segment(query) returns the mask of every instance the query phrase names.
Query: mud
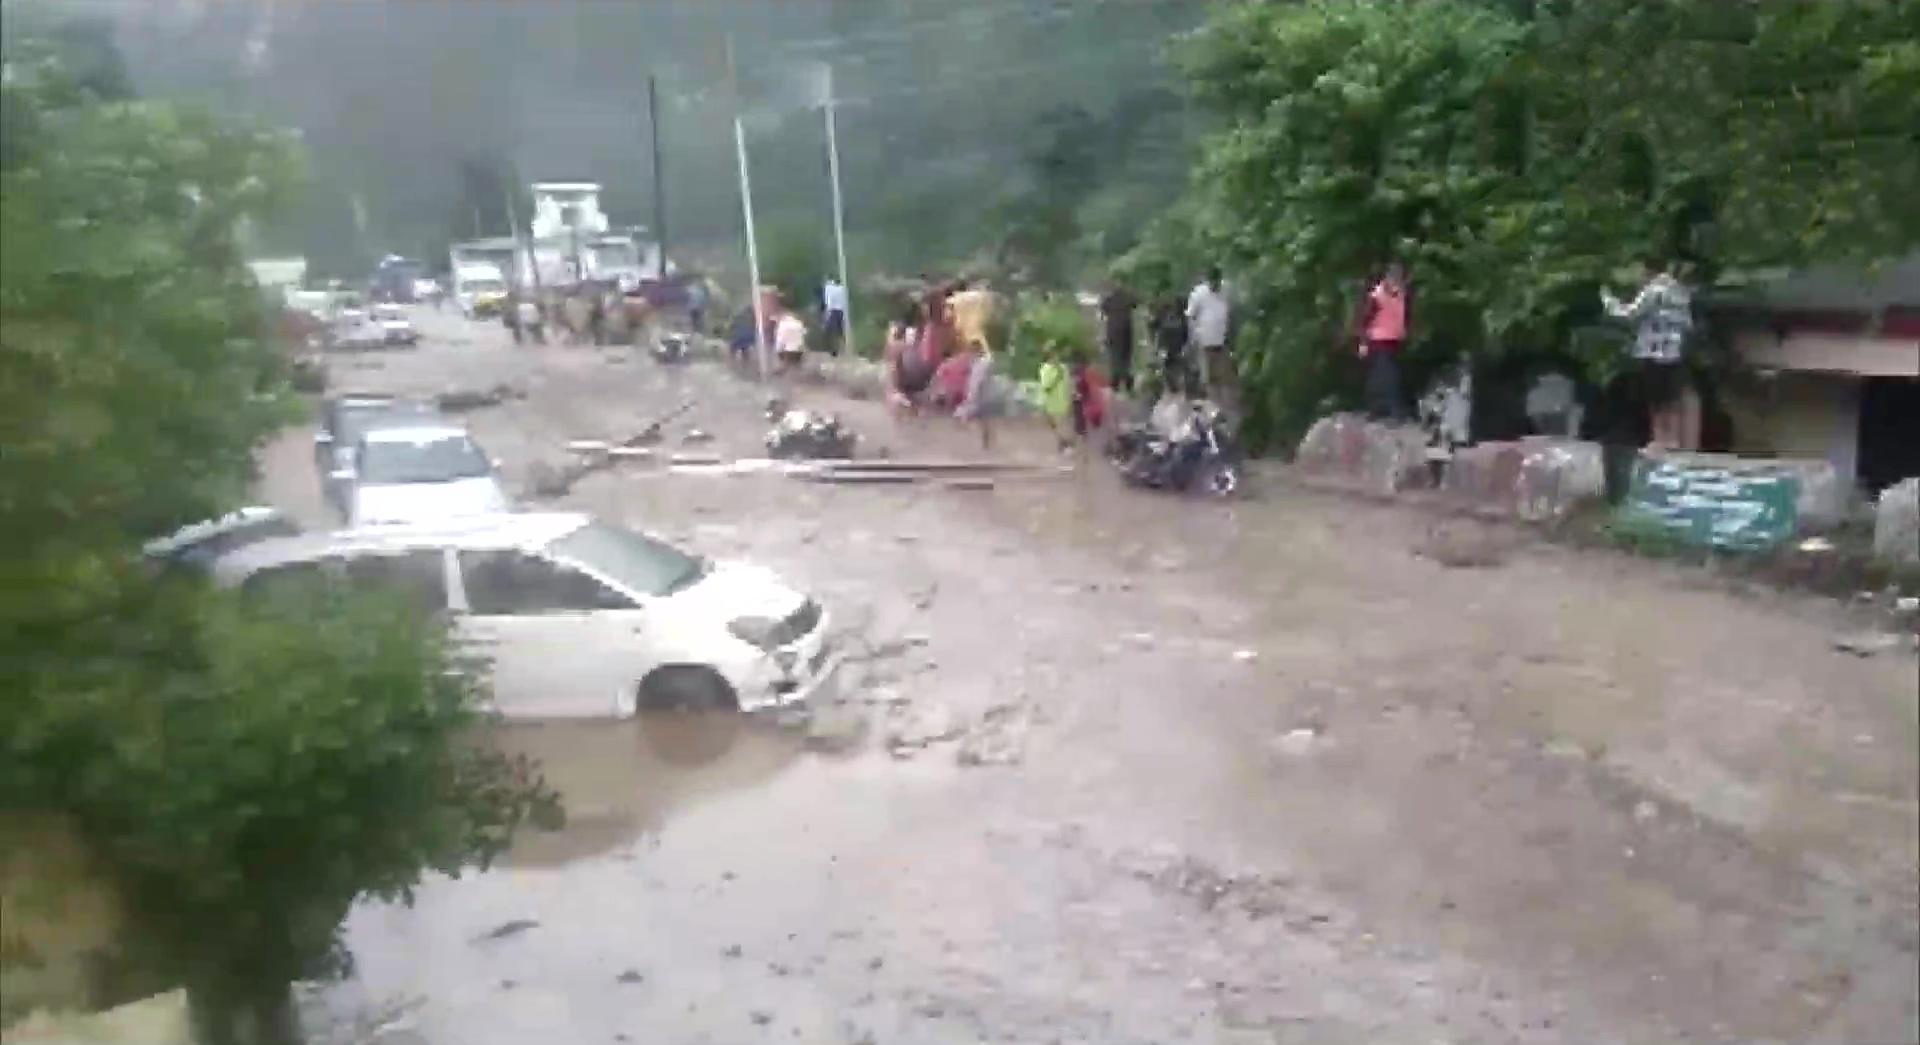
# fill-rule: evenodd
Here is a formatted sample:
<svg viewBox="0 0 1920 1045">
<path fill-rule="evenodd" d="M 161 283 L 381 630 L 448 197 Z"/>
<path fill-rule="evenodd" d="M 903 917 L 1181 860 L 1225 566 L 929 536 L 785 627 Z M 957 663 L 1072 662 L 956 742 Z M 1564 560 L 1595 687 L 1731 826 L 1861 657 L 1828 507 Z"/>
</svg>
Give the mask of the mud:
<svg viewBox="0 0 1920 1045">
<path fill-rule="evenodd" d="M 360 976 L 317 995 L 315 1019 L 327 1027 L 393 1012 L 372 1040 L 463 1045 L 530 1041 L 1067 1042 L 1861 1042 L 1920 1038 L 1915 972 L 1919 726 L 1911 653 L 1856 657 L 1831 648 L 1843 614 L 1828 602 L 1730 593 L 1659 566 L 1517 541 L 1472 570 L 1447 565 L 1423 516 L 1263 482 L 1241 503 L 1186 502 L 1121 490 L 1098 463 L 965 493 L 928 486 L 836 486 L 624 460 L 584 476 L 553 501 L 776 568 L 827 601 L 853 655 L 840 699 L 793 721 L 652 721 L 513 728 L 508 741 L 541 757 L 573 813 L 565 833 L 526 837 L 504 869 L 423 888 L 416 908 L 363 907 L 349 923 Z M 512 348 L 502 331 L 429 315 L 416 320 L 428 343 L 354 376 L 356 384 L 430 395 L 456 382 L 525 391 L 463 415 L 515 484 L 567 462 L 570 439 L 617 440 L 691 396 L 704 450 L 725 459 L 763 454 L 766 392 L 708 365 L 663 367 L 620 350 Z M 943 419 L 894 424 L 878 406 L 799 387 L 781 398 L 840 415 L 870 454 L 967 459 L 986 457 L 977 436 Z M 310 449 L 296 434 L 267 454 L 268 492 L 297 514 L 316 504 Z M 1055 464 L 1049 439 L 1008 424 L 995 433 L 993 456 Z M 481 946 L 474 938 L 517 919 L 537 925 Z"/>
</svg>

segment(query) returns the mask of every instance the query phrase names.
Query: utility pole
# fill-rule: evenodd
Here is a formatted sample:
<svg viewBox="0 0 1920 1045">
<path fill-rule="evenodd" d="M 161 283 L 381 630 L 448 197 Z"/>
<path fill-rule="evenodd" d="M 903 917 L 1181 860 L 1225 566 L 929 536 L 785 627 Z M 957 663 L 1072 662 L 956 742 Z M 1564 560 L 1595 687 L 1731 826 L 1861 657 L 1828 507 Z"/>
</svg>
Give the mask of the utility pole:
<svg viewBox="0 0 1920 1045">
<path fill-rule="evenodd" d="M 851 309 L 852 287 L 849 279 L 845 239 L 844 210 L 837 139 L 835 91 L 833 80 L 833 70 L 830 64 L 825 66 L 825 97 L 824 114 L 839 282 L 846 299 L 841 315 L 841 340 L 848 357 L 855 355 L 854 324 Z"/>
<path fill-rule="evenodd" d="M 477 203 L 472 207 L 473 235 L 476 240 L 484 237 L 484 226 L 480 207 Z"/>
<path fill-rule="evenodd" d="M 755 319 L 755 341 L 760 373 L 763 381 L 770 377 L 771 369 L 770 349 L 766 339 L 766 312 L 761 290 L 759 263 L 746 138 L 737 73 L 734 37 L 730 31 L 726 38 L 726 51 L 728 78 L 732 100 L 735 146 L 739 182 L 745 225 L 752 307 Z"/>
<path fill-rule="evenodd" d="M 508 185 L 506 192 L 506 206 L 512 240 L 516 258 L 524 256 L 526 260 L 528 280 L 537 302 L 542 290 L 537 258 L 534 253 L 532 238 L 530 234 L 523 237 L 517 217 L 517 210 L 514 199 L 515 191 L 513 185 Z"/>
<path fill-rule="evenodd" d="M 666 277 L 668 232 L 666 215 L 657 82 L 657 77 L 649 72 L 647 82 L 648 117 L 652 181 L 652 198 L 657 267 L 656 279 L 664 284 Z"/>
</svg>

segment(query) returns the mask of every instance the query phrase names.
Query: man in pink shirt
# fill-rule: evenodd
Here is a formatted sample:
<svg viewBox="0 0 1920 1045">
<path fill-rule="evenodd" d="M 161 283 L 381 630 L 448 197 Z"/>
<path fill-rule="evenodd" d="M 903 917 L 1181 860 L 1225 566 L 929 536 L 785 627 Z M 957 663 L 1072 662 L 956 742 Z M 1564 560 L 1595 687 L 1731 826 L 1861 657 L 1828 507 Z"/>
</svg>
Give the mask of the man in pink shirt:
<svg viewBox="0 0 1920 1045">
<path fill-rule="evenodd" d="M 1404 417 L 1399 357 L 1404 348 L 1408 330 L 1408 295 L 1404 268 L 1398 260 L 1389 264 L 1383 277 L 1370 288 L 1362 307 L 1358 325 L 1361 332 L 1358 353 L 1367 365 L 1364 394 L 1369 416 L 1376 419 L 1399 420 Z"/>
</svg>

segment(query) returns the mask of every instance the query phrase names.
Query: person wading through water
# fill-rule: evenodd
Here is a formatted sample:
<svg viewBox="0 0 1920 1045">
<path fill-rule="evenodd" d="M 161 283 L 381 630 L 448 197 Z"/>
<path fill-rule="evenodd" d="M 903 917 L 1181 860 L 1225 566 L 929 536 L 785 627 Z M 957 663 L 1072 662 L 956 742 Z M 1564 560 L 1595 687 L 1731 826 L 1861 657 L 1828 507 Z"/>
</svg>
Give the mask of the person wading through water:
<svg viewBox="0 0 1920 1045">
<path fill-rule="evenodd" d="M 1358 353 L 1366 366 L 1363 393 L 1369 417 L 1378 420 L 1400 421 L 1405 418 L 1400 361 L 1409 328 L 1409 297 L 1404 268 L 1396 259 L 1388 264 L 1382 277 L 1369 288 L 1361 303 L 1356 325 L 1359 332 Z"/>
</svg>

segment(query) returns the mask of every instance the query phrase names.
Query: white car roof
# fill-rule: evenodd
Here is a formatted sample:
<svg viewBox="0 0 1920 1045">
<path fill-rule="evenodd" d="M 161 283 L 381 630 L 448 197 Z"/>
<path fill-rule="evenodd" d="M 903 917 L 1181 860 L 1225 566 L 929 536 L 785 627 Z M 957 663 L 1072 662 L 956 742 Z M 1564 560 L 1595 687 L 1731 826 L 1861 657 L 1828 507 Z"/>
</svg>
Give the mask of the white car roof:
<svg viewBox="0 0 1920 1045">
<path fill-rule="evenodd" d="M 445 547 L 470 550 L 539 549 L 593 521 L 586 513 L 556 512 L 517 512 L 475 516 L 442 522 L 369 526 L 361 528 L 265 539 L 242 547 L 219 559 L 214 568 L 215 576 L 231 583 L 259 571 L 288 563 L 309 561 L 343 554 Z"/>
<path fill-rule="evenodd" d="M 415 416 L 392 424 L 380 425 L 368 428 L 362 437 L 365 442 L 415 443 L 436 441 L 454 438 L 470 438 L 468 431 L 460 425 L 447 422 L 424 422 Z"/>
</svg>

